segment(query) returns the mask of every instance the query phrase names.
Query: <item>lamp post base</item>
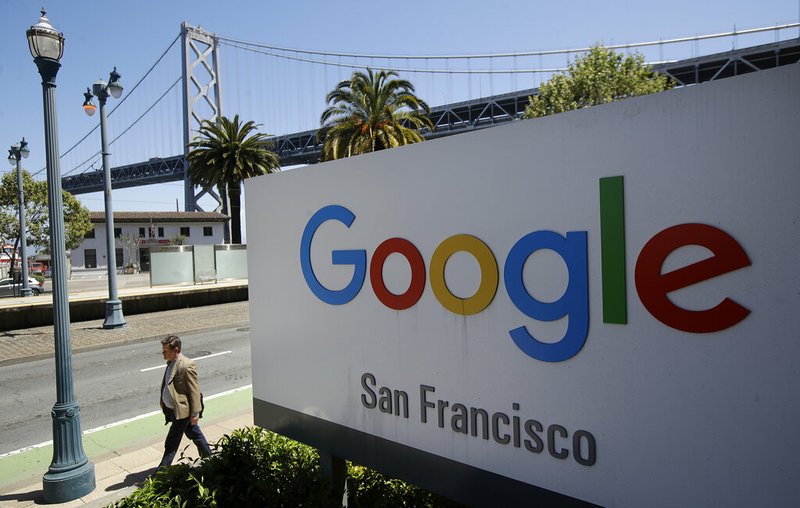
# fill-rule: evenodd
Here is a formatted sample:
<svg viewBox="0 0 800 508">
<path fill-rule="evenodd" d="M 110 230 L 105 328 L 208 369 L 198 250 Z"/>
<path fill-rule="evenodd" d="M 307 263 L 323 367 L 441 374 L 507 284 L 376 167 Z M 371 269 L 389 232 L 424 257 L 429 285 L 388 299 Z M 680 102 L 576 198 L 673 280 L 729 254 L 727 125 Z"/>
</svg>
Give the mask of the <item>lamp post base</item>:
<svg viewBox="0 0 800 508">
<path fill-rule="evenodd" d="M 62 503 L 74 500 L 91 493 L 95 488 L 95 471 L 94 464 L 90 461 L 87 462 L 76 468 L 65 471 L 59 471 L 55 472 L 50 469 L 43 477 L 43 491 L 44 501 L 49 504 Z"/>
<path fill-rule="evenodd" d="M 117 299 L 118 300 L 107 300 L 105 306 L 105 319 L 103 324 L 103 328 L 106 329 L 120 328 L 126 325 L 126 321 L 123 314 L 121 301 Z"/>
<path fill-rule="evenodd" d="M 21 291 L 20 295 L 23 297 L 28 297 L 32 295 L 32 290 L 29 288 L 22 288 Z"/>
</svg>

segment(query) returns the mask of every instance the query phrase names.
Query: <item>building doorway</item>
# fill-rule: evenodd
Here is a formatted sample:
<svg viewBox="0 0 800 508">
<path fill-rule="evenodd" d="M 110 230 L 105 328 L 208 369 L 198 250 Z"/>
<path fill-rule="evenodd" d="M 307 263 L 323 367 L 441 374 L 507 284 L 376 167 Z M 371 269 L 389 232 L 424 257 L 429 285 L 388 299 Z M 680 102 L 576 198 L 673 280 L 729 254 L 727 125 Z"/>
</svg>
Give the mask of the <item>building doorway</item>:
<svg viewBox="0 0 800 508">
<path fill-rule="evenodd" d="M 85 249 L 84 253 L 85 257 L 84 268 L 97 268 L 97 257 L 95 249 Z"/>
<path fill-rule="evenodd" d="M 139 253 L 140 271 L 149 272 L 150 268 L 150 253 L 149 248 L 140 248 Z"/>
</svg>

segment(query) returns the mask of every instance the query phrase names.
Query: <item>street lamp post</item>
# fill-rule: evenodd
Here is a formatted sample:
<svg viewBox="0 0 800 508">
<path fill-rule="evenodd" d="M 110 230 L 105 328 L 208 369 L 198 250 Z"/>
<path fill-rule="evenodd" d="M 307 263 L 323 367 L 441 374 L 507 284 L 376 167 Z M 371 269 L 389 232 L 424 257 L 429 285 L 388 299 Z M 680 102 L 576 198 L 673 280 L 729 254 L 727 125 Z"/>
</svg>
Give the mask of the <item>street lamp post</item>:
<svg viewBox="0 0 800 508">
<path fill-rule="evenodd" d="M 20 251 L 22 271 L 22 282 L 21 297 L 31 296 L 32 292 L 29 284 L 28 275 L 27 240 L 26 242 L 27 232 L 25 218 L 24 198 L 21 159 L 28 157 L 30 151 L 27 147 L 27 143 L 24 138 L 17 144 L 12 146 L 9 150 L 9 163 L 16 167 L 18 192 L 19 218 Z"/>
<path fill-rule="evenodd" d="M 55 349 L 56 387 L 56 402 L 51 412 L 53 423 L 53 458 L 48 470 L 43 477 L 43 488 L 44 500 L 49 503 L 59 503 L 76 499 L 93 491 L 95 487 L 94 465 L 85 455 L 82 444 L 80 422 L 80 409 L 73 392 L 72 365 L 69 307 L 67 296 L 66 275 L 66 252 L 56 117 L 55 91 L 56 80 L 64 45 L 63 34 L 54 29 L 47 18 L 43 9 L 38 23 L 30 28 L 26 33 L 31 53 L 42 79 L 44 112 L 49 221 L 50 225 L 50 247 L 52 260 L 53 310 Z"/>
<path fill-rule="evenodd" d="M 121 302 L 118 297 L 116 271 L 116 254 L 115 244 L 111 178 L 107 137 L 107 116 L 105 108 L 106 102 L 109 96 L 116 98 L 121 96 L 123 89 L 119 81 L 120 77 L 115 68 L 110 74 L 109 83 L 99 80 L 84 94 L 85 100 L 83 106 L 87 115 L 92 116 L 97 109 L 92 102 L 92 97 L 97 96 L 100 107 L 100 118 L 102 162 L 104 177 L 104 192 L 106 235 L 109 296 L 105 306 L 105 319 L 103 325 L 104 329 L 110 329 L 122 327 L 126 325 Z"/>
</svg>

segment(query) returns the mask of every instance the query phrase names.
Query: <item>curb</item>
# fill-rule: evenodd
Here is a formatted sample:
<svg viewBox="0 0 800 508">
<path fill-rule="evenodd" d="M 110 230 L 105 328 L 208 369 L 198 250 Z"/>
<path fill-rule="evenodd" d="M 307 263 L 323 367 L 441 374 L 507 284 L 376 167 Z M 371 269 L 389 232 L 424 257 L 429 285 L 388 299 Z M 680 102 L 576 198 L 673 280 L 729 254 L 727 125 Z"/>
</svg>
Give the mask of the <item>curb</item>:
<svg viewBox="0 0 800 508">
<path fill-rule="evenodd" d="M 109 505 L 133 494 L 140 487 L 133 485 L 110 493 L 106 496 L 95 500 L 86 504 L 84 504 L 82 508 L 105 508 Z"/>
</svg>

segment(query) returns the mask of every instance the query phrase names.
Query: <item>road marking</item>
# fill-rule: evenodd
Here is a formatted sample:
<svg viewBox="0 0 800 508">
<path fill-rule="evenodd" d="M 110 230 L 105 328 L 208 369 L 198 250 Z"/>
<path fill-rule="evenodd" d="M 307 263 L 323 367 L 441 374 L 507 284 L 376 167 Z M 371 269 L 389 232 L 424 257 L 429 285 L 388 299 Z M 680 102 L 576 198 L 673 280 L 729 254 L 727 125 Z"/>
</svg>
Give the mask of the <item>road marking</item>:
<svg viewBox="0 0 800 508">
<path fill-rule="evenodd" d="M 203 398 L 206 400 L 210 400 L 231 394 L 235 393 L 252 388 L 252 383 L 247 385 L 243 386 L 233 389 L 215 394 Z"/>
<path fill-rule="evenodd" d="M 191 359 L 195 361 L 209 358 L 226 354 L 231 354 L 233 351 L 223 351 L 225 352 L 216 353 Z M 160 369 L 164 369 L 166 366 L 166 364 L 157 366 L 143 369 L 141 369 L 140 372 L 145 372 Z"/>
<path fill-rule="evenodd" d="M 154 411 L 91 429 L 83 431 L 81 435 L 87 435 L 104 430 L 136 421 L 152 416 L 162 414 L 162 411 Z M 1 459 L 54 444 L 51 439 L 49 441 L 29 446 L 16 450 L 2 454 L 0 454 Z M 241 387 L 204 397 L 205 400 L 210 400 L 252 388 L 252 383 Z"/>
</svg>

